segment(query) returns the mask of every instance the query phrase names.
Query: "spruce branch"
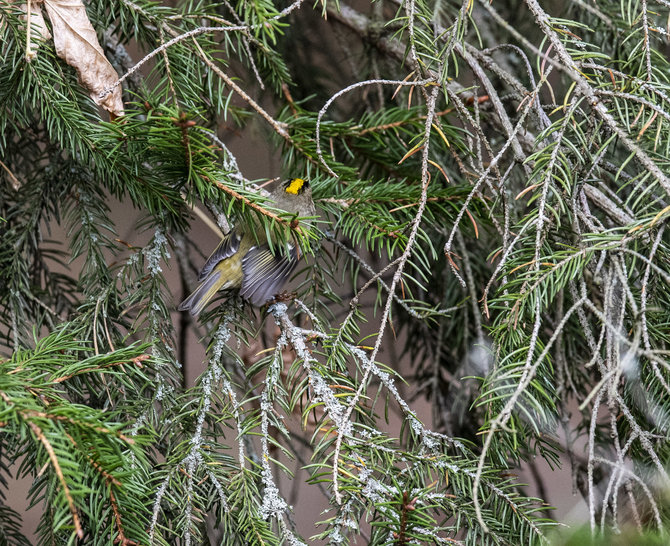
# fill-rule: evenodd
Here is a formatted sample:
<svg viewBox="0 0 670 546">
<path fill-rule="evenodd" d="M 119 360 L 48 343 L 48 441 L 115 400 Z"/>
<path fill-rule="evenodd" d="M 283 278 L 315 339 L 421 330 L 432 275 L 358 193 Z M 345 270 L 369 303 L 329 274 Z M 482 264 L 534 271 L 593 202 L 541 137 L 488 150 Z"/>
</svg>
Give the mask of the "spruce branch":
<svg viewBox="0 0 670 546">
<path fill-rule="evenodd" d="M 392 85 L 398 87 L 416 87 L 436 85 L 436 82 L 430 79 L 416 81 L 396 80 L 370 80 L 358 82 L 340 90 L 329 98 L 318 113 L 315 131 L 316 149 L 316 154 L 324 168 L 331 176 L 336 177 L 338 176 L 328 165 L 323 157 L 323 153 L 321 147 L 321 139 L 320 137 L 322 120 L 332 103 L 341 96 L 357 88 L 373 85 Z"/>
<path fill-rule="evenodd" d="M 41 514 L 36 540 L 50 544 L 82 539 L 93 544 L 308 543 L 311 526 L 305 506 L 331 503 L 313 539 L 339 544 L 546 544 L 557 513 L 546 510 L 555 501 L 554 476 L 537 473 L 536 460 L 570 473 L 575 490 L 585 498 L 585 534 L 598 538 L 667 535 L 668 429 L 670 379 L 668 202 L 669 130 L 665 16 L 668 0 L 631 4 L 575 2 L 556 18 L 533 0 L 520 4 L 399 0 L 356 10 L 346 4 L 309 5 L 300 0 L 278 7 L 267 1 L 168 4 L 139 0 L 87 1 L 84 12 L 115 72 L 103 93 L 124 89 L 124 116 L 108 124 L 70 66 L 58 59 L 34 0 L 22 8 L 0 3 L 0 99 L 0 414 L 0 485 L 12 488 L 12 461 L 21 459 L 20 476 L 31 481 L 28 499 Z M 253 309 L 228 289 L 197 320 L 173 311 L 179 295 L 195 285 L 195 263 L 208 254 L 193 217 L 203 219 L 214 233 L 228 233 L 231 219 L 265 235 L 302 246 L 293 284 L 268 307 Z M 310 180 L 323 232 L 305 226 L 267 206 L 253 177 L 273 181 L 296 177 Z M 0 532 L 22 545 L 20 514 L 4 506 L 13 499 L 1 491 Z M 520 466 L 543 499 L 527 495 L 517 476 Z M 423 401 L 430 406 L 432 421 L 420 415 Z"/>
<path fill-rule="evenodd" d="M 51 463 L 60 483 L 64 495 L 67 501 L 75 530 L 75 533 L 79 539 L 83 538 L 84 534 L 73 498 L 68 486 L 68 484 L 64 476 L 57 456 L 51 444 L 48 440 L 39 426 L 28 419 L 28 424 L 47 452 Z"/>
<path fill-rule="evenodd" d="M 580 72 L 576 64 L 556 33 L 551 27 L 547 13 L 540 6 L 536 0 L 526 0 L 526 3 L 543 32 L 551 42 L 568 75 L 576 84 L 579 91 L 589 102 L 594 111 L 621 140 L 624 145 L 631 151 L 640 162 L 658 181 L 664 189 L 666 194 L 670 195 L 670 180 L 644 150 L 632 141 L 630 137 L 598 98 L 595 91 Z"/>
</svg>

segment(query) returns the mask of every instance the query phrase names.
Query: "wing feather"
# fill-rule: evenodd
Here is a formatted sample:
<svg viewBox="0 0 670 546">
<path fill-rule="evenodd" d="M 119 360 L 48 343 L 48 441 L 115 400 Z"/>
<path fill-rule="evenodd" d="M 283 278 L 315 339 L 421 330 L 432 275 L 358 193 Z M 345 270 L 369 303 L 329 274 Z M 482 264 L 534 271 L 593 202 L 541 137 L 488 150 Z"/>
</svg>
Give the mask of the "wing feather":
<svg viewBox="0 0 670 546">
<path fill-rule="evenodd" d="M 221 272 L 215 269 L 195 290 L 192 294 L 181 303 L 178 308 L 180 311 L 189 310 L 192 315 L 197 316 L 225 283 L 221 281 Z"/>
<path fill-rule="evenodd" d="M 256 306 L 260 306 L 279 292 L 290 276 L 297 263 L 297 250 L 292 246 L 287 253 L 273 254 L 267 244 L 258 247 L 252 247 L 245 256 L 242 263 L 243 277 L 240 295 Z"/>
<path fill-rule="evenodd" d="M 233 230 L 224 237 L 205 263 L 198 277 L 198 281 L 201 281 L 207 277 L 218 263 L 222 260 L 231 257 L 238 251 L 242 237 L 241 235 L 234 230 Z"/>
</svg>

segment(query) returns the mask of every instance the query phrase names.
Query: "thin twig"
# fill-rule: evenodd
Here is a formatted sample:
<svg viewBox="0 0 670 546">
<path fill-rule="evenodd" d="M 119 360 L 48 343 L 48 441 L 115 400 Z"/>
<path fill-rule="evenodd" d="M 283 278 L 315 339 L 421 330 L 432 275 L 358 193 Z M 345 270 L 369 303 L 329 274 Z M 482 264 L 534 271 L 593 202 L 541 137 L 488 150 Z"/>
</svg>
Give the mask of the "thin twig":
<svg viewBox="0 0 670 546">
<path fill-rule="evenodd" d="M 369 357 L 369 362 L 374 363 L 382 342 L 391 310 L 393 295 L 402 276 L 404 268 L 413 250 L 413 246 L 415 241 L 427 202 L 427 194 L 429 181 L 428 170 L 428 164 L 430 136 L 439 88 L 435 86 L 429 94 L 426 106 L 427 114 L 424 132 L 424 146 L 422 154 L 422 191 L 417 212 L 411 226 L 411 230 L 406 246 L 391 283 L 388 296 L 380 322 L 380 326 L 374 347 Z M 339 456 L 342 444 L 344 432 L 338 430 L 333 459 L 333 490 L 337 504 L 342 504 L 342 497 L 339 487 Z M 358 389 L 349 402 L 343 420 L 348 421 L 365 388 L 372 368 L 366 367 Z"/>
</svg>

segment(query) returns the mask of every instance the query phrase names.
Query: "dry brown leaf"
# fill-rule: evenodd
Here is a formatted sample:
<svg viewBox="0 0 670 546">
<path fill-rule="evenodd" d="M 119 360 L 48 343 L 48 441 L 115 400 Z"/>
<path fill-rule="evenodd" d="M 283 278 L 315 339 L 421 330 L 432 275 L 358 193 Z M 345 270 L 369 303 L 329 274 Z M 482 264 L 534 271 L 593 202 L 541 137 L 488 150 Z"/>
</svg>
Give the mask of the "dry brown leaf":
<svg viewBox="0 0 670 546">
<path fill-rule="evenodd" d="M 101 94 L 118 80 L 118 75 L 107 59 L 97 39 L 97 35 L 89 20 L 84 6 L 81 0 L 43 0 L 51 23 L 54 37 L 54 44 L 58 56 L 64 59 L 68 64 L 76 69 L 81 83 L 89 90 L 89 94 L 95 102 L 111 113 L 117 116 L 123 115 L 123 106 L 121 90 L 121 86 L 116 86 L 113 91 L 101 99 Z"/>
<path fill-rule="evenodd" d="M 29 63 L 36 55 L 41 43 L 51 38 L 51 35 L 45 23 L 40 6 L 41 0 L 33 0 L 29 5 L 29 10 L 27 4 L 20 5 L 20 9 L 26 13 L 21 17 L 26 23 L 27 40 L 26 55 L 26 59 Z"/>
</svg>

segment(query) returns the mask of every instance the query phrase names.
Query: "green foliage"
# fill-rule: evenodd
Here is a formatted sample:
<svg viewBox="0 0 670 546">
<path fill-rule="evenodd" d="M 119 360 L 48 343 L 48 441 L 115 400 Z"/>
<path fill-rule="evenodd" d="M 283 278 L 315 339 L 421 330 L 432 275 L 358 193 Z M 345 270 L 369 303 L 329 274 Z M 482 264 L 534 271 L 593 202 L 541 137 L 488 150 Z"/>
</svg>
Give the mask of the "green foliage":
<svg viewBox="0 0 670 546">
<path fill-rule="evenodd" d="M 334 544 L 543 544 L 551 542 L 553 478 L 532 477 L 540 498 L 528 494 L 513 472 L 540 459 L 569 473 L 587 505 L 588 534 L 555 538 L 557 544 L 605 540 L 623 528 L 629 544 L 668 538 L 670 243 L 666 230 L 670 207 L 670 63 L 666 57 L 668 2 L 569 4 L 410 1 L 375 3 L 359 12 L 343 2 L 277 4 L 266 1 L 86 2 L 85 11 L 119 80 L 100 85 L 122 91 L 124 114 L 111 117 L 53 43 L 35 34 L 43 4 L 32 2 L 31 26 L 20 5 L 0 1 L 0 435 L 0 542 L 54 544 L 304 544 L 313 537 Z M 209 250 L 189 230 L 198 217 L 212 217 L 221 227 L 244 226 L 270 241 L 300 247 L 293 289 L 258 311 L 228 292 L 196 320 L 174 313 L 180 293 L 192 290 L 197 267 Z M 271 207 L 261 186 L 274 176 L 308 178 L 320 217 L 305 220 Z M 30 481 L 29 502 L 41 516 L 38 529 L 25 529 L 8 492 L 16 475 Z M 281 161 L 263 180 L 248 180 L 249 165 L 235 146 L 239 134 L 254 159 L 275 152 Z M 205 368 L 191 387 L 195 359 L 187 349 L 192 328 L 206 351 Z M 303 521 L 304 509 L 320 503 L 326 509 L 319 523 Z M 118 218 L 116 202 L 137 213 L 137 226 Z"/>
<path fill-rule="evenodd" d="M 51 542 L 55 536 L 73 533 L 93 544 L 105 544 L 124 533 L 129 540 L 146 541 L 147 507 L 151 493 L 147 479 L 151 472 L 145 453 L 151 437 L 128 428 L 124 416 L 139 409 L 149 384 L 154 362 L 145 351 L 148 347 L 137 345 L 100 355 L 80 340 L 81 328 L 65 324 L 50 335 L 35 342 L 35 348 L 15 351 L 10 359 L 0 361 L 0 390 L 3 402 L 0 420 L 3 424 L 2 452 L 7 461 L 22 460 L 18 474 L 35 477 L 30 492 L 31 505 L 44 502 L 46 510 L 39 531 L 42 542 Z M 22 543 L 15 519 L 18 515 L 7 509 L 3 511 L 6 543 Z M 123 530 L 117 527 L 116 518 L 123 516 Z M 110 391 L 122 391 L 124 396 L 112 398 Z M 105 493 L 91 497 L 91 491 Z M 35 468 L 42 469 L 38 476 L 34 475 Z M 77 513 L 77 521 L 70 516 Z"/>
<path fill-rule="evenodd" d="M 551 543 L 557 546 L 579 546 L 583 545 L 594 546 L 604 545 L 621 546 L 661 546 L 667 543 L 668 538 L 667 534 L 654 532 L 651 531 L 643 534 L 640 534 L 634 530 L 624 528 L 621 533 L 608 532 L 601 536 L 594 537 L 588 528 L 579 528 L 568 532 L 558 533 L 553 539 Z"/>
</svg>

